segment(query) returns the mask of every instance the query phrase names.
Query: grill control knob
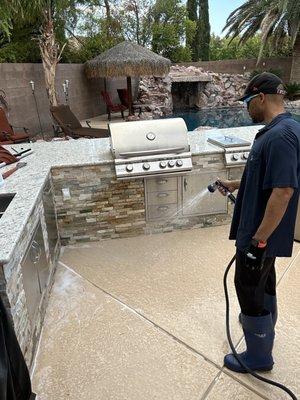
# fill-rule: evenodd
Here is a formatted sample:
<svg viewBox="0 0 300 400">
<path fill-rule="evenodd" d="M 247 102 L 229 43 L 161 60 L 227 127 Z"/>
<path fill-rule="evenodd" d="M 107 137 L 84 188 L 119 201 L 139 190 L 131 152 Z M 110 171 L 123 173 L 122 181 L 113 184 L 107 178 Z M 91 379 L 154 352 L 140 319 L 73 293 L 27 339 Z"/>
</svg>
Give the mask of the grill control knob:
<svg viewBox="0 0 300 400">
<path fill-rule="evenodd" d="M 233 154 L 231 158 L 233 162 L 234 161 L 238 161 L 239 159 L 239 155 L 237 154 Z"/>
<path fill-rule="evenodd" d="M 133 165 L 129 164 L 126 166 L 126 171 L 128 172 L 132 172 L 133 170 Z"/>
<path fill-rule="evenodd" d="M 242 158 L 246 160 L 248 159 L 249 153 L 243 153 Z"/>
<path fill-rule="evenodd" d="M 144 163 L 143 166 L 144 171 L 145 170 L 149 170 L 150 168 L 150 164 L 148 163 Z"/>
<path fill-rule="evenodd" d="M 173 167 L 175 166 L 175 161 L 174 160 L 170 160 L 168 163 L 168 166 L 172 168 Z"/>
<path fill-rule="evenodd" d="M 161 161 L 159 165 L 161 169 L 162 168 L 166 168 L 167 164 L 165 161 Z"/>
<path fill-rule="evenodd" d="M 181 160 L 177 160 L 176 162 L 176 166 L 179 167 L 183 166 L 183 161 Z"/>
</svg>

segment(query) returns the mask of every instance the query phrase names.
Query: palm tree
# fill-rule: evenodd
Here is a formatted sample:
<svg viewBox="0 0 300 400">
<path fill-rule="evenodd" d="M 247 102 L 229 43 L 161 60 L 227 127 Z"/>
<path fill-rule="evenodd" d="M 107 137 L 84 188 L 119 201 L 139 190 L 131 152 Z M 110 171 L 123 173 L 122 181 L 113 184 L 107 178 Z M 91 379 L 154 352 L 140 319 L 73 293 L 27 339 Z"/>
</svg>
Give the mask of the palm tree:
<svg viewBox="0 0 300 400">
<path fill-rule="evenodd" d="M 300 82 L 300 0 L 247 0 L 243 5 L 239 7 L 230 14 L 223 30 L 228 30 L 226 37 L 232 36 L 234 38 L 240 35 L 240 42 L 244 43 L 257 32 L 261 30 L 262 36 L 262 42 L 258 62 L 261 58 L 266 45 L 269 41 L 275 49 L 278 49 L 282 44 L 285 37 L 290 37 L 293 49 L 293 59 L 291 77 L 291 81 L 296 81 Z"/>
<path fill-rule="evenodd" d="M 45 78 L 46 89 L 48 94 L 49 101 L 51 105 L 57 105 L 57 100 L 55 86 L 56 67 L 61 57 L 65 44 L 61 49 L 55 37 L 54 22 L 53 15 L 61 15 L 63 19 L 63 13 L 70 10 L 74 11 L 74 8 L 77 2 L 76 0 L 1 0 L 0 5 L 0 31 L 4 36 L 9 37 L 13 26 L 13 21 L 20 20 L 24 20 L 28 22 L 36 21 L 37 19 L 41 20 L 40 34 L 37 37 L 41 54 Z"/>
</svg>

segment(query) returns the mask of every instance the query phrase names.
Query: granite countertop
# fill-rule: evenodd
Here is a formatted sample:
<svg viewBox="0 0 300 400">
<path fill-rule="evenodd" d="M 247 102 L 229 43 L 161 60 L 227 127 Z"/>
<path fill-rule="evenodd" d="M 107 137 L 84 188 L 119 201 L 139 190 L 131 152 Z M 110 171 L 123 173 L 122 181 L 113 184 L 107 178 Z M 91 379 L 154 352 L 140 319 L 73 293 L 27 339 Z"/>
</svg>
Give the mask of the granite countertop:
<svg viewBox="0 0 300 400">
<path fill-rule="evenodd" d="M 7 179 L 4 186 L 0 188 L 0 194 L 16 194 L 0 221 L 0 263 L 5 264 L 10 260 L 16 245 L 19 239 L 47 179 L 50 173 L 51 168 L 56 167 L 65 167 L 106 164 L 113 163 L 113 159 L 110 149 L 110 141 L 108 137 L 101 139 L 85 139 L 65 141 L 49 142 L 26 143 L 12 146 L 17 150 L 30 148 L 35 152 L 23 159 L 27 162 L 27 166 L 18 170 Z M 250 127 L 222 129 L 220 130 L 214 129 L 189 132 L 188 136 L 193 155 L 223 153 L 222 149 L 207 142 L 207 137 L 214 132 L 225 134 L 231 136 L 238 136 L 252 142 L 255 134 L 260 127 Z M 10 169 L 15 165 L 10 165 L 0 169 L 1 174 Z M 11 146 L 4 146 L 9 149 Z"/>
<path fill-rule="evenodd" d="M 91 165 L 112 163 L 113 159 L 110 150 L 110 142 L 108 138 L 89 140 L 85 139 L 65 141 L 49 142 L 25 143 L 12 146 L 16 150 L 31 148 L 35 152 L 21 160 L 27 162 L 27 166 L 18 170 L 5 180 L 5 185 L 0 188 L 0 194 L 16 194 L 0 220 L 0 263 L 5 265 L 11 258 L 12 254 L 38 198 L 49 175 L 52 167 Z M 14 167 L 14 163 L 0 169 L 1 174 Z M 10 149 L 10 145 L 5 148 Z"/>
</svg>

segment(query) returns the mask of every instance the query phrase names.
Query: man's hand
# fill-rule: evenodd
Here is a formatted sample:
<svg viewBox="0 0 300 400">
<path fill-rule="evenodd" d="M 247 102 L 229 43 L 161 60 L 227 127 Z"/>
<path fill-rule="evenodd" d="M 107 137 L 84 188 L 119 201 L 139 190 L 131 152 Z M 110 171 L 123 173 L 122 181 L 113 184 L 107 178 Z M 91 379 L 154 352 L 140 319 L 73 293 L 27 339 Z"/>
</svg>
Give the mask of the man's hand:
<svg viewBox="0 0 300 400">
<path fill-rule="evenodd" d="M 217 181 L 218 181 L 224 186 L 228 189 L 228 191 L 232 193 L 239 188 L 240 184 L 240 181 L 236 180 L 223 180 L 218 178 Z M 226 196 L 226 192 L 223 188 L 218 186 L 218 189 L 222 195 Z"/>
<path fill-rule="evenodd" d="M 246 264 L 247 267 L 252 270 L 259 271 L 263 268 L 264 261 L 266 256 L 266 249 L 267 243 L 265 242 L 260 242 L 255 239 L 252 239 L 251 243 L 250 243 L 248 248 L 245 252 Z"/>
</svg>

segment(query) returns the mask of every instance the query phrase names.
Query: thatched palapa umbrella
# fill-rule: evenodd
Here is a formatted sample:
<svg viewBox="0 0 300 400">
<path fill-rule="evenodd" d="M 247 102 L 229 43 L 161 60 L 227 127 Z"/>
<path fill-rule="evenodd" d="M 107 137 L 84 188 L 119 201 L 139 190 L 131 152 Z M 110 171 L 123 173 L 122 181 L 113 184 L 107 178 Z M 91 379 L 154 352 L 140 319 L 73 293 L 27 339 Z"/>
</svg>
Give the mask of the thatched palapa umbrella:
<svg viewBox="0 0 300 400">
<path fill-rule="evenodd" d="M 136 76 L 148 76 L 146 75 L 162 76 L 168 73 L 172 62 L 168 59 L 160 56 L 146 48 L 128 41 L 124 41 L 91 60 L 85 63 L 85 71 L 88 78 L 111 77 L 127 76 L 128 99 L 129 105 L 129 115 L 133 115 L 132 98 L 132 92 L 131 77 Z"/>
</svg>

